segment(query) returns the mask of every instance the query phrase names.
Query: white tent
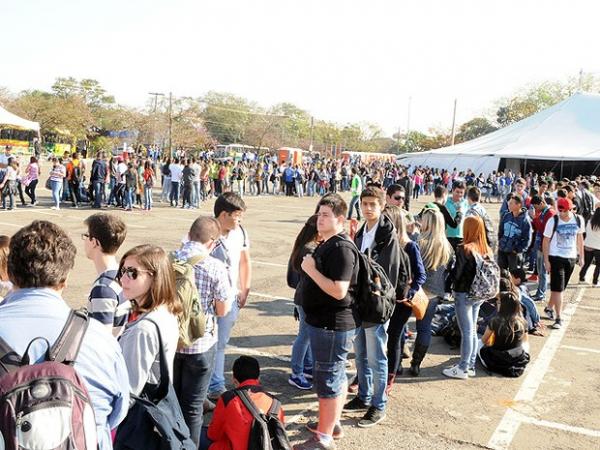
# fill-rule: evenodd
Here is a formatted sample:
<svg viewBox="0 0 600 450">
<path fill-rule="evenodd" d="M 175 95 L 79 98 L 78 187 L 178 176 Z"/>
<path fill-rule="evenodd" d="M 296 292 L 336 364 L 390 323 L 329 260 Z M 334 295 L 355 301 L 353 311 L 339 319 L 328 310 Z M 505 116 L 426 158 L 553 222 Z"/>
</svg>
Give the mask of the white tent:
<svg viewBox="0 0 600 450">
<path fill-rule="evenodd" d="M 600 95 L 579 93 L 549 108 L 509 126 L 475 139 L 457 145 L 415 154 L 401 155 L 403 164 L 418 165 L 451 170 L 455 167 L 460 170 L 472 169 L 476 173 L 482 172 L 487 173 L 497 169 L 501 158 L 516 160 L 580 161 L 600 161 Z"/>
<path fill-rule="evenodd" d="M 1 106 L 0 107 L 0 127 L 4 127 L 38 131 L 39 132 L 40 128 L 39 123 L 27 120 L 20 117 L 8 111 Z"/>
</svg>

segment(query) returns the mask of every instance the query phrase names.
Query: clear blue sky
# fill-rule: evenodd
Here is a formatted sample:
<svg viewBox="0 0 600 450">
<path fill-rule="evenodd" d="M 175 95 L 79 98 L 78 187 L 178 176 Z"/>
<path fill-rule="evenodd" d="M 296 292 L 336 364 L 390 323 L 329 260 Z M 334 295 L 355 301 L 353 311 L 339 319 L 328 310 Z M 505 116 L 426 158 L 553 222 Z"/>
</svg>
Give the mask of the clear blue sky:
<svg viewBox="0 0 600 450">
<path fill-rule="evenodd" d="M 95 78 L 124 105 L 144 107 L 151 91 L 168 92 L 183 96 L 198 96 L 210 90 L 234 92 L 267 106 L 286 100 L 296 104 L 319 118 L 341 123 L 363 120 L 378 123 L 389 135 L 400 126 L 406 129 L 408 97 L 412 97 L 410 128 L 426 131 L 431 126 L 451 127 L 453 98 L 458 97 L 458 123 L 494 109 L 494 100 L 532 82 L 576 76 L 579 71 L 600 73 L 599 3 L 591 1 L 514 1 L 420 0 L 416 1 L 262 0 L 119 0 L 20 0 L 0 3 L 0 41 L 3 49 L 0 67 L 0 85 L 14 91 L 34 88 L 49 89 L 56 77 Z"/>
</svg>

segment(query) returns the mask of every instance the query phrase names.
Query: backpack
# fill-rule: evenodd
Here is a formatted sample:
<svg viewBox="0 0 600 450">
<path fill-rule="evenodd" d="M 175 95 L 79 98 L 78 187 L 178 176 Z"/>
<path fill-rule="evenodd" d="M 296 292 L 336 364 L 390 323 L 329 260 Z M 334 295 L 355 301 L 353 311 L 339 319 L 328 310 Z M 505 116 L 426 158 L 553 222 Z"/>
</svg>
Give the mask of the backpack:
<svg viewBox="0 0 600 450">
<path fill-rule="evenodd" d="M 594 203 L 592 195 L 587 191 L 582 191 L 582 211 L 577 213 L 581 214 L 586 222 L 587 223 L 591 217 L 594 211 L 593 204 Z"/>
<path fill-rule="evenodd" d="M 385 271 L 371 256 L 361 252 L 353 242 L 345 239 L 343 239 L 339 242 L 349 247 L 356 253 L 359 266 L 356 287 L 351 288 L 354 295 L 354 302 L 353 307 L 358 317 L 366 328 L 387 322 L 392 316 L 396 303 L 396 290 L 387 275 Z"/>
<path fill-rule="evenodd" d="M 81 163 L 77 165 L 75 165 L 73 164 L 72 174 L 72 178 L 71 178 L 73 182 L 80 182 L 82 177 L 81 164 Z"/>
<path fill-rule="evenodd" d="M 285 429 L 278 416 L 281 406 L 280 402 L 276 398 L 272 397 L 272 404 L 268 412 L 264 414 L 257 408 L 248 393 L 246 389 L 236 389 L 234 392 L 240 399 L 247 409 L 252 414 L 253 419 L 249 436 L 248 446 L 248 450 L 291 450 L 292 448 L 286 433 Z"/>
<path fill-rule="evenodd" d="M 476 264 L 476 272 L 469 293 L 469 298 L 476 301 L 483 301 L 488 300 L 496 296 L 499 291 L 500 273 L 500 269 L 497 263 L 490 258 L 485 258 L 477 253 L 473 253 Z"/>
<path fill-rule="evenodd" d="M 132 404 L 126 417 L 118 427 L 114 441 L 114 450 L 195 450 L 197 447 L 190 438 L 190 433 L 185 421 L 174 389 L 169 377 L 169 371 L 166 354 L 159 326 L 152 319 L 144 318 L 153 323 L 157 330 L 159 349 L 160 380 L 158 385 L 146 384 L 139 396 L 131 394 Z"/>
<path fill-rule="evenodd" d="M 553 223 L 553 228 L 552 235 L 550 238 L 551 241 L 553 237 L 557 230 L 559 219 L 558 213 L 557 215 L 556 213 L 552 218 L 554 222 Z M 579 214 L 575 214 L 578 229 L 582 227 L 581 221 L 581 217 Z"/>
<path fill-rule="evenodd" d="M 44 337 L 37 337 L 29 343 L 23 356 L 19 355 L 0 337 L 0 440 L 0 448 L 8 450 L 35 449 L 70 450 L 74 448 L 85 450 L 93 450 L 97 448 L 96 426 L 92 404 L 86 387 L 82 379 L 73 367 L 89 322 L 86 309 L 78 311 L 71 311 L 65 325 L 55 343 L 51 346 Z M 30 364 L 29 350 L 34 342 L 39 340 L 44 341 L 48 347 L 42 362 Z"/>
<path fill-rule="evenodd" d="M 205 259 L 206 255 L 198 255 L 187 260 L 178 259 L 173 252 L 170 256 L 172 269 L 175 275 L 176 289 L 176 294 L 183 308 L 183 311 L 178 320 L 179 326 L 179 337 L 178 348 L 188 347 L 196 340 L 204 336 L 206 328 L 206 316 L 203 310 L 196 284 L 194 266 Z"/>
</svg>

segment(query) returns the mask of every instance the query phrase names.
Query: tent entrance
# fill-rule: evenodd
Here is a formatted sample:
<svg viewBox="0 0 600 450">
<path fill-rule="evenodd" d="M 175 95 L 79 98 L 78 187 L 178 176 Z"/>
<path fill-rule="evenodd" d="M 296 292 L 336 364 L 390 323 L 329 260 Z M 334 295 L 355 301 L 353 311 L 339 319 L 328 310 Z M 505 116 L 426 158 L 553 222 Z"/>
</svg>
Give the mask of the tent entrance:
<svg viewBox="0 0 600 450">
<path fill-rule="evenodd" d="M 553 172 L 556 177 L 573 179 L 579 175 L 600 175 L 600 160 L 578 161 L 542 160 L 528 159 L 502 158 L 499 165 L 499 170 L 504 171 L 509 169 L 514 173 L 520 173 L 522 174 L 530 172 L 541 174 L 544 172 Z"/>
</svg>

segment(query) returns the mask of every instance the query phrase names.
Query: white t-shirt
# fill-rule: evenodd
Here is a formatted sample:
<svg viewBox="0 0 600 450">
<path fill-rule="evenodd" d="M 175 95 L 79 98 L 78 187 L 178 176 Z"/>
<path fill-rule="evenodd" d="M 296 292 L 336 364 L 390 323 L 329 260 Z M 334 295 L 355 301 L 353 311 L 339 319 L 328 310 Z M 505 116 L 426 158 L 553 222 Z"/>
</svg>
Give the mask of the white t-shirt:
<svg viewBox="0 0 600 450">
<path fill-rule="evenodd" d="M 378 223 L 372 227 L 372 229 L 367 231 L 367 225 L 365 225 L 365 228 L 363 233 L 361 245 L 361 249 L 360 250 L 364 253 L 373 244 L 378 227 Z"/>
<path fill-rule="evenodd" d="M 123 162 L 119 162 L 117 168 L 117 169 L 119 176 L 118 183 L 121 184 L 125 184 L 126 182 L 124 174 L 128 171 L 128 166 L 124 163 Z"/>
<path fill-rule="evenodd" d="M 230 291 L 231 295 L 230 300 L 235 300 L 239 292 L 239 270 L 241 255 L 242 251 L 249 251 L 250 244 L 248 235 L 246 230 L 242 231 L 242 227 L 238 227 L 229 232 L 227 236 L 220 238 L 220 243 L 223 248 L 216 247 L 211 254 L 211 255 L 224 262 L 227 268 L 232 288 Z M 223 251 L 226 255 L 225 259 L 222 255 Z"/>
<path fill-rule="evenodd" d="M 172 163 L 169 167 L 171 174 L 171 182 L 175 182 L 177 183 L 181 181 L 183 167 L 181 165 Z"/>
<path fill-rule="evenodd" d="M 549 250 L 549 255 L 553 256 L 557 256 L 565 258 L 577 258 L 577 235 L 585 232 L 584 228 L 585 222 L 583 218 L 579 217 L 580 226 L 578 227 L 576 215 L 572 215 L 569 221 L 562 221 L 558 216 L 558 223 L 556 231 L 553 236 L 555 219 L 551 218 L 546 224 L 544 231 L 544 237 L 551 238 Z"/>
</svg>

